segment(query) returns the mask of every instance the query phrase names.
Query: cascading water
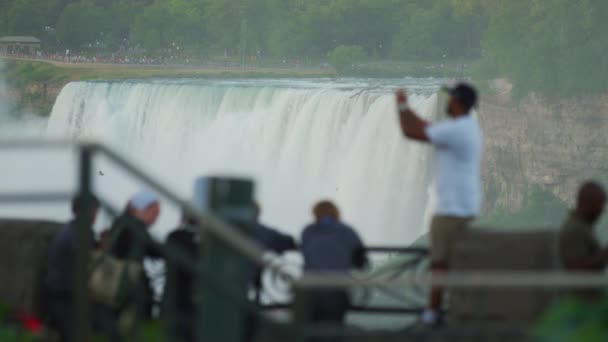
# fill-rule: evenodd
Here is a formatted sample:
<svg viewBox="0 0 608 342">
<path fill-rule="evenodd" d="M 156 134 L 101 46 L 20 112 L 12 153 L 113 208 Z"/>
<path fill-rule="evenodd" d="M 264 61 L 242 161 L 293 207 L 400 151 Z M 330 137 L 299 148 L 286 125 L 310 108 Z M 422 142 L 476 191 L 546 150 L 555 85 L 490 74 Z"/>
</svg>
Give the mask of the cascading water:
<svg viewBox="0 0 608 342">
<path fill-rule="evenodd" d="M 68 84 L 58 97 L 48 124 L 47 135 L 78 139 L 92 138 L 101 140 L 128 157 L 187 198 L 195 177 L 210 174 L 235 174 L 253 177 L 257 182 L 259 200 L 263 208 L 263 220 L 287 232 L 297 235 L 305 224 L 311 220 L 310 208 L 315 201 L 326 198 L 334 199 L 341 209 L 344 219 L 355 226 L 369 244 L 401 244 L 411 242 L 424 232 L 425 214 L 429 205 L 429 149 L 421 145 L 405 141 L 398 128 L 392 91 L 396 85 L 387 83 L 380 87 L 361 82 L 338 83 L 326 81 L 150 81 L 146 82 L 81 82 Z M 437 85 L 431 81 L 410 80 L 405 85 L 416 93 L 410 99 L 411 105 L 427 117 L 436 116 L 437 100 L 433 93 Z M 125 187 L 108 171 L 96 180 L 97 185 L 117 201 L 124 201 L 134 188 Z M 158 224 L 167 230 L 175 221 L 163 220 Z"/>
</svg>

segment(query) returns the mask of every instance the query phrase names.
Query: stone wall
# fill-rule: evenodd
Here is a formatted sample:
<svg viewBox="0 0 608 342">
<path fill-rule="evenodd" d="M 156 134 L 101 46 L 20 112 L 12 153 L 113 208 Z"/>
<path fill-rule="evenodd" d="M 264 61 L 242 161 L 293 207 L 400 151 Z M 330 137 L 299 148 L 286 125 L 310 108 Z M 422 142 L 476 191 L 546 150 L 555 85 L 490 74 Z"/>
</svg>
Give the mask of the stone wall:
<svg viewBox="0 0 608 342">
<path fill-rule="evenodd" d="M 572 202 L 573 195 L 581 181 L 605 173 L 608 168 L 608 145 L 605 140 L 608 130 L 608 95 L 583 99 L 558 101 L 554 104 L 531 96 L 519 105 L 502 104 L 497 100 L 489 99 L 481 105 L 479 119 L 484 131 L 486 147 L 483 171 L 486 211 L 498 207 L 511 210 L 519 210 L 528 185 L 535 184 L 552 193 L 568 203 Z"/>
<path fill-rule="evenodd" d="M 64 225 L 58 223 L 38 221 L 10 220 L 0 219 L 0 303 L 14 309 L 21 310 L 32 313 L 39 314 L 43 311 L 42 286 L 45 275 L 48 247 L 52 239 Z"/>
</svg>

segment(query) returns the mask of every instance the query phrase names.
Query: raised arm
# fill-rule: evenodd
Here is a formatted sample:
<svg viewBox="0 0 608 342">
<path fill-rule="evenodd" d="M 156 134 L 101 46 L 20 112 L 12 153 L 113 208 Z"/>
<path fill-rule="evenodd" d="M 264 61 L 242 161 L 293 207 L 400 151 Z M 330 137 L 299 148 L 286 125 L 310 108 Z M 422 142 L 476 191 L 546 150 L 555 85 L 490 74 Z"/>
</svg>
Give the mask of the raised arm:
<svg viewBox="0 0 608 342">
<path fill-rule="evenodd" d="M 428 122 L 418 116 L 407 104 L 407 95 L 403 90 L 399 90 L 396 94 L 397 106 L 399 113 L 400 126 L 404 136 L 410 139 L 422 142 L 429 142 L 430 140 L 426 132 Z"/>
</svg>

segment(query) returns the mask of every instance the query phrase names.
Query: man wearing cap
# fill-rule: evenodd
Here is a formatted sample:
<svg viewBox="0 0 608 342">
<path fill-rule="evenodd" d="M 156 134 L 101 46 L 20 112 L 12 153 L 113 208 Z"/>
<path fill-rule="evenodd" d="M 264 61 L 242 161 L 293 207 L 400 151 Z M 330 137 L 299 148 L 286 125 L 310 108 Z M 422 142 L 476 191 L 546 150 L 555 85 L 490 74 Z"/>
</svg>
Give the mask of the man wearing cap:
<svg viewBox="0 0 608 342">
<path fill-rule="evenodd" d="M 465 83 L 460 83 L 451 88 L 445 88 L 449 96 L 446 109 L 449 119 L 438 123 L 430 123 L 419 116 L 408 106 L 407 97 L 403 90 L 396 93 L 401 130 L 407 138 L 434 146 L 434 179 L 438 202 L 430 227 L 431 253 L 432 268 L 434 272 L 444 272 L 449 268 L 448 259 L 452 242 L 462 233 L 479 213 L 481 205 L 481 182 L 480 169 L 482 153 L 482 133 L 478 123 L 471 113 L 477 103 L 477 93 L 473 87 Z M 433 325 L 439 322 L 442 299 L 442 289 L 435 287 L 431 289 L 430 306 L 423 314 L 422 322 Z"/>
<path fill-rule="evenodd" d="M 147 191 L 140 191 L 129 200 L 125 212 L 115 220 L 109 232 L 108 242 L 109 244 L 108 249 L 111 255 L 119 259 L 135 261 L 143 266 L 143 262 L 146 257 L 153 258 L 162 258 L 161 245 L 152 239 L 148 230 L 156 221 L 160 213 L 160 203 L 156 196 L 152 193 Z M 138 292 L 142 297 L 143 302 L 142 315 L 150 318 L 153 304 L 153 292 L 148 278 L 144 272 L 142 281 L 143 293 Z"/>
</svg>

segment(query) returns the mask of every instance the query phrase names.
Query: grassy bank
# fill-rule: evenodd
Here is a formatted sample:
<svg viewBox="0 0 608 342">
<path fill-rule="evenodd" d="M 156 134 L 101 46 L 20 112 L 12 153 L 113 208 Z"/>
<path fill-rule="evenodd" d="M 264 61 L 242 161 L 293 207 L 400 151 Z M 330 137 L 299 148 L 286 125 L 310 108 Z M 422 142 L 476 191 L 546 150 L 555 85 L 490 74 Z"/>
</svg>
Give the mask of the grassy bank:
<svg viewBox="0 0 608 342">
<path fill-rule="evenodd" d="M 468 75 L 469 68 L 475 61 L 463 60 L 440 60 L 438 61 L 372 61 L 359 64 L 350 70 L 345 71 L 352 76 L 380 78 L 426 77 L 447 78 L 462 78 Z"/>
<path fill-rule="evenodd" d="M 104 64 L 73 64 L 58 62 L 23 60 L 19 59 L 4 59 L 8 73 L 16 71 L 16 76 L 20 76 L 27 80 L 31 75 L 41 76 L 46 80 L 64 80 L 73 81 L 107 79 L 169 78 L 206 77 L 280 77 L 291 78 L 314 77 L 328 77 L 336 75 L 331 69 L 324 70 L 304 68 L 300 69 L 296 68 L 234 67 L 183 67 L 161 66 L 124 65 Z"/>
<path fill-rule="evenodd" d="M 48 115 L 59 93 L 65 84 L 75 81 L 136 79 L 165 78 L 302 78 L 331 77 L 336 75 L 332 69 L 312 69 L 247 67 L 243 68 L 231 67 L 226 68 L 149 66 L 94 64 L 72 64 L 57 62 L 38 61 L 15 59 L 2 59 L 3 68 L 2 73 L 10 90 L 10 94 L 17 105 L 16 112 L 26 111 L 42 115 Z"/>
<path fill-rule="evenodd" d="M 52 61 L 0 58 L 1 63 L 4 67 L 3 75 L 11 91 L 11 96 L 18 105 L 17 112 L 27 111 L 43 115 L 49 114 L 57 96 L 65 84 L 75 81 L 140 79 L 163 78 L 305 78 L 338 77 L 398 78 L 410 76 L 415 77 L 462 77 L 466 63 L 462 61 L 416 62 L 392 61 L 381 61 L 362 63 L 344 70 L 339 75 L 332 67 L 288 67 L 284 68 L 251 66 L 243 67 L 181 67 L 103 64 L 75 64 Z"/>
</svg>

